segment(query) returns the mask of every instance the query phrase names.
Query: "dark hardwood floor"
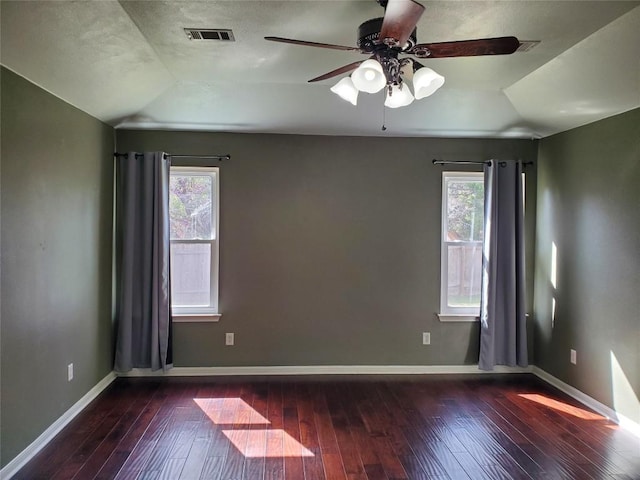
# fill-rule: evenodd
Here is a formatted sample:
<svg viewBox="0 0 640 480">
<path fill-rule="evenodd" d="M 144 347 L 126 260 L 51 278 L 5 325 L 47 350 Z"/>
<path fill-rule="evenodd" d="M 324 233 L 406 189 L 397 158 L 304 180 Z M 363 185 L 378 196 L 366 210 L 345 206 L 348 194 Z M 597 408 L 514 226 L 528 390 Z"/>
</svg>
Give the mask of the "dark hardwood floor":
<svg viewBox="0 0 640 480">
<path fill-rule="evenodd" d="M 287 479 L 298 480 L 347 479 L 351 480 L 400 479 L 466 480 L 471 479 L 640 479 L 640 440 L 530 374 L 456 376 L 203 378 L 119 378 L 16 475 L 15 479 L 223 479 Z"/>
</svg>

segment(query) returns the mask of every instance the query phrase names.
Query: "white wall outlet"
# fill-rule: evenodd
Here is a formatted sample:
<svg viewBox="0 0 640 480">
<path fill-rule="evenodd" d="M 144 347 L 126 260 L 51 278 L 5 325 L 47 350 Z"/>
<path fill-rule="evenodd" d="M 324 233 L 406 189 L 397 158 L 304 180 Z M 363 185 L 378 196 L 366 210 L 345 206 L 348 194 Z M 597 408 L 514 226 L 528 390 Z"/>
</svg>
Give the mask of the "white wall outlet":
<svg viewBox="0 0 640 480">
<path fill-rule="evenodd" d="M 423 345 L 430 345 L 430 332 L 423 332 L 422 335 L 422 341 Z"/>
<path fill-rule="evenodd" d="M 575 365 L 577 364 L 577 354 L 576 350 L 572 349 L 570 351 L 570 362 Z"/>
<path fill-rule="evenodd" d="M 73 363 L 70 363 L 68 366 L 68 380 L 69 382 L 73 380 L 74 374 L 74 367 Z"/>
<path fill-rule="evenodd" d="M 234 333 L 226 333 L 225 336 L 225 345 L 229 346 L 233 346 L 234 345 L 235 337 Z"/>
</svg>

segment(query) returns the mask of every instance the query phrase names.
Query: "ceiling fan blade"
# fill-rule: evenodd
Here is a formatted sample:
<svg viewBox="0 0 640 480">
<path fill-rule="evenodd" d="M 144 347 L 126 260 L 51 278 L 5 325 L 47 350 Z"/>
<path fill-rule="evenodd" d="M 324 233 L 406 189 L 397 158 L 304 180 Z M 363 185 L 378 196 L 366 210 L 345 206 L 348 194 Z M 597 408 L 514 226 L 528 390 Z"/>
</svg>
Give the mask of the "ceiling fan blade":
<svg viewBox="0 0 640 480">
<path fill-rule="evenodd" d="M 487 55 L 501 55 L 514 53 L 520 45 L 519 41 L 515 36 L 470 40 L 433 43 L 427 43 L 415 45 L 408 53 L 412 54 L 420 58 L 438 58 Z"/>
<path fill-rule="evenodd" d="M 269 36 L 265 38 L 264 36 L 265 40 L 277 42 L 293 44 L 297 45 L 317 47 L 324 48 L 340 50 L 349 51 L 360 51 L 360 48 L 345 46 L 314 42 L 299 40 L 277 37 Z"/>
<path fill-rule="evenodd" d="M 387 4 L 379 37 L 380 41 L 390 46 L 403 48 L 417 24 L 425 8 L 420 4 L 412 0 L 389 0 Z"/>
<path fill-rule="evenodd" d="M 363 62 L 361 61 L 358 61 L 351 63 L 312 79 L 307 81 L 310 83 L 323 80 L 334 77 L 341 74 L 346 73 L 355 69 Z"/>
</svg>

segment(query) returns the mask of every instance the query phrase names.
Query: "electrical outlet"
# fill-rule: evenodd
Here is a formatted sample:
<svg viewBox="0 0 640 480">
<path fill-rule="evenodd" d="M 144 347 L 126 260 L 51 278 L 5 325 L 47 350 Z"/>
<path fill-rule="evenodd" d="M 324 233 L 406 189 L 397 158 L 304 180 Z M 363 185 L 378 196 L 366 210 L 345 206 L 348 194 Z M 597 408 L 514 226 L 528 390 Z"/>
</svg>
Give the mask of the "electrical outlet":
<svg viewBox="0 0 640 480">
<path fill-rule="evenodd" d="M 430 332 L 423 332 L 422 335 L 422 341 L 423 345 L 430 345 Z"/>
<path fill-rule="evenodd" d="M 68 380 L 69 382 L 73 380 L 74 374 L 74 367 L 73 363 L 70 363 L 68 366 Z"/>
<path fill-rule="evenodd" d="M 572 349 L 570 351 L 570 362 L 575 365 L 577 364 L 577 354 L 576 350 Z"/>
<path fill-rule="evenodd" d="M 229 346 L 233 346 L 235 338 L 234 337 L 234 333 L 226 333 L 225 336 L 225 345 Z"/>
</svg>

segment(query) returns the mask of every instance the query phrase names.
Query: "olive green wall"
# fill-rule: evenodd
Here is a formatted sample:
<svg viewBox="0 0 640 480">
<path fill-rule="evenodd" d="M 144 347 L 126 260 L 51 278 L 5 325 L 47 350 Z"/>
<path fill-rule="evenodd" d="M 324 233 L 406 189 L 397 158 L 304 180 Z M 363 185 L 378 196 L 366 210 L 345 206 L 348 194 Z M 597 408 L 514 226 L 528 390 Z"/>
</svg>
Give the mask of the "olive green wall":
<svg viewBox="0 0 640 480">
<path fill-rule="evenodd" d="M 51 95 L 8 70 L 2 68 L 1 75 L 1 271 L 1 458 L 3 467 L 26 447 L 112 370 L 111 272 L 112 170 L 113 129 Z M 67 383 L 67 364 L 74 362 L 75 378 Z"/>
<path fill-rule="evenodd" d="M 538 173 L 537 241 L 535 285 L 535 363 L 542 369 L 635 421 L 640 422 L 640 267 L 640 108 L 614 117 L 544 139 L 540 143 Z M 555 289 L 551 281 L 552 243 L 557 247 L 557 279 Z M 570 364 L 570 349 L 577 350 L 577 365 Z M 552 300 L 556 302 L 555 324 L 552 328 Z"/>
<path fill-rule="evenodd" d="M 435 316 L 439 305 L 440 257 L 441 167 L 431 165 L 432 158 L 456 159 L 517 158 L 534 161 L 538 143 L 526 140 L 489 140 L 343 137 L 116 130 L 118 151 L 161 150 L 177 154 L 231 154 L 232 159 L 221 164 L 221 246 L 220 303 L 223 316 L 218 324 L 175 324 L 175 366 L 367 365 L 457 365 L 477 363 L 478 348 L 478 323 L 440 323 Z M 535 216 L 535 167 L 530 167 L 528 239 L 532 248 Z M 236 332 L 236 346 L 224 347 L 224 332 Z M 431 346 L 422 346 L 422 331 L 431 331 Z M 534 288 L 531 274 L 529 293 Z M 528 260 L 532 268 L 533 250 Z"/>
</svg>

